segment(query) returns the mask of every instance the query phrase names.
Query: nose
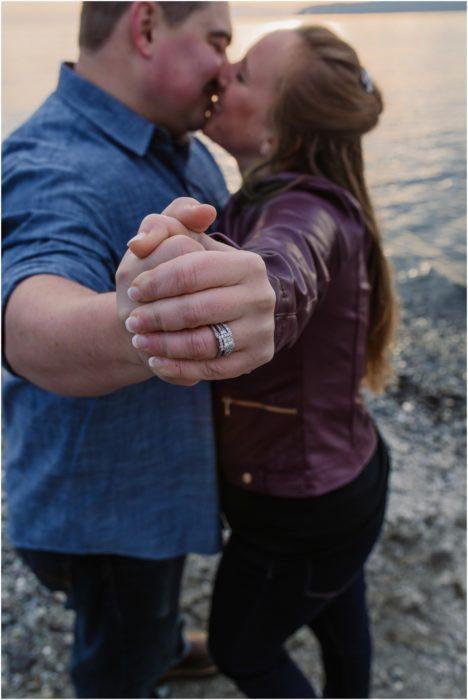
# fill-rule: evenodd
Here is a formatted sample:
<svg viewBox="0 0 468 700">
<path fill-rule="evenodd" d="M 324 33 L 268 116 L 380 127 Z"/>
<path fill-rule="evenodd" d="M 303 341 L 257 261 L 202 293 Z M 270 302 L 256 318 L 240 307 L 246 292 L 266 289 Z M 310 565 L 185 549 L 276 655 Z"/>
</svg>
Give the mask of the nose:
<svg viewBox="0 0 468 700">
<path fill-rule="evenodd" d="M 233 69 L 233 65 L 226 59 L 220 69 L 218 76 L 218 84 L 221 90 L 226 89 L 230 82 L 232 78 Z"/>
</svg>

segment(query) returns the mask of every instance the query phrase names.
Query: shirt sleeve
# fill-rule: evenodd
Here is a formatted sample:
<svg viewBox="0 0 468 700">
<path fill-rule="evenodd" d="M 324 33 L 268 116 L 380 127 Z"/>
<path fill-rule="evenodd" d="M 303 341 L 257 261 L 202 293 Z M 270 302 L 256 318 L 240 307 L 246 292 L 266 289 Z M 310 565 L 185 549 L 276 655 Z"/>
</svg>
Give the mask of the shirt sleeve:
<svg viewBox="0 0 468 700">
<path fill-rule="evenodd" d="M 85 176 L 60 163 L 42 162 L 13 153 L 4 158 L 3 179 L 2 233 L 3 245 L 2 303 L 4 308 L 12 292 L 21 281 L 34 275 L 45 274 L 57 275 L 79 283 L 97 292 L 106 292 L 115 289 L 114 275 L 118 262 L 118 256 L 112 245 L 112 239 L 105 214 L 105 203 L 100 201 L 99 194 L 86 180 Z"/>
<path fill-rule="evenodd" d="M 261 255 L 266 265 L 269 280 L 276 294 L 275 319 L 275 352 L 292 345 L 297 341 L 310 318 L 327 292 L 331 278 L 346 255 L 339 233 L 339 225 L 329 206 L 309 194 L 298 192 L 289 192 L 268 201 L 253 231 L 241 247 Z"/>
</svg>

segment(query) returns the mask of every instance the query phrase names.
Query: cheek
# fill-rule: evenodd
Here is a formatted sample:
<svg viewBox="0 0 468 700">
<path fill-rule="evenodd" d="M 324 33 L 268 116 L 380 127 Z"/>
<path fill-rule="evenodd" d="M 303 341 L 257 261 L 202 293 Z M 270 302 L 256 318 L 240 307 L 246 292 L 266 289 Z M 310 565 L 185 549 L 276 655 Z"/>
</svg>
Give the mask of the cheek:
<svg viewBox="0 0 468 700">
<path fill-rule="evenodd" d="M 248 94 L 245 93 L 241 87 L 237 88 L 238 89 L 232 88 L 231 92 L 228 92 L 223 100 L 223 111 L 225 111 L 227 118 L 234 122 L 238 123 L 244 132 L 249 125 L 255 121 L 257 111 Z"/>
<path fill-rule="evenodd" d="M 171 89 L 172 94 L 182 101 L 189 101 L 194 97 L 200 97 L 206 85 L 217 76 L 221 61 L 208 46 L 200 46 L 200 42 L 196 42 L 180 39 L 161 48 L 158 59 L 161 72 L 164 76 L 165 82 Z"/>
<path fill-rule="evenodd" d="M 261 137 L 261 129 L 258 123 L 258 111 L 249 96 L 244 93 L 243 87 L 229 88 L 222 100 L 222 111 L 209 122 L 206 130 L 208 135 L 218 142 L 235 156 L 247 153 L 257 153 Z"/>
</svg>

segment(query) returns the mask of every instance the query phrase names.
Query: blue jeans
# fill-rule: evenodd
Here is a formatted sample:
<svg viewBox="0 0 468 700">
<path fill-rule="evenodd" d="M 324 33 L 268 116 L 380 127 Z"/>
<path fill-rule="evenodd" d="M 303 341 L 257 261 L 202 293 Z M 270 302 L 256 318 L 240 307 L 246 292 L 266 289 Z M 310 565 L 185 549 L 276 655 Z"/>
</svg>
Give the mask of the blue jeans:
<svg viewBox="0 0 468 700">
<path fill-rule="evenodd" d="M 71 658 L 71 676 L 78 698 L 151 698 L 156 682 L 179 658 L 183 650 L 182 625 L 178 607 L 180 587 L 185 557 L 165 560 L 149 560 L 111 555 L 74 555 L 21 549 L 17 552 L 45 586 L 53 591 L 60 590 L 67 594 L 67 605 L 76 612 L 73 648 Z"/>
</svg>

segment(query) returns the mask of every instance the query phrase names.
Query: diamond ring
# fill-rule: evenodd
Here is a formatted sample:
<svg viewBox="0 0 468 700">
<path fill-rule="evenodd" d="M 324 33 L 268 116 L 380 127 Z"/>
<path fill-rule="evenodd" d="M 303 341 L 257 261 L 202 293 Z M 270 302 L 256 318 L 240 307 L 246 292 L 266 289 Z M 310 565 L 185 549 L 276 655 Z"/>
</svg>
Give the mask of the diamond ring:
<svg viewBox="0 0 468 700">
<path fill-rule="evenodd" d="M 230 327 L 224 323 L 210 325 L 217 341 L 218 349 L 217 357 L 224 357 L 230 355 L 234 351 L 235 347 L 234 339 Z"/>
</svg>

